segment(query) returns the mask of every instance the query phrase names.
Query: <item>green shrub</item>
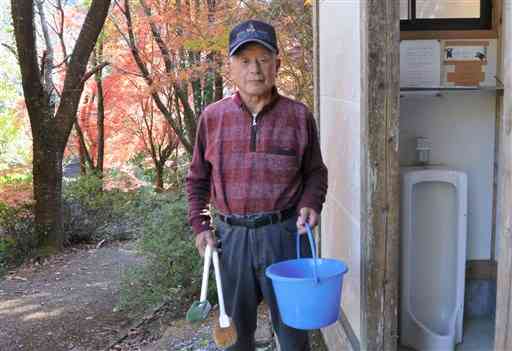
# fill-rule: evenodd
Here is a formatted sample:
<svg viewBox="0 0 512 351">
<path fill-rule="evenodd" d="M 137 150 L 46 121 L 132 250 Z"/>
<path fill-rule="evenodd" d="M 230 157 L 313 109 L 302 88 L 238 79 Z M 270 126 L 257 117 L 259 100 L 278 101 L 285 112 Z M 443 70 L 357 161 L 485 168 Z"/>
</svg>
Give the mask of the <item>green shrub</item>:
<svg viewBox="0 0 512 351">
<path fill-rule="evenodd" d="M 20 173 L 8 174 L 1 176 L 0 177 L 0 185 L 11 185 L 16 184 L 31 183 L 32 181 L 32 173 L 30 172 L 22 172 Z"/>
<path fill-rule="evenodd" d="M 21 263 L 34 250 L 36 241 L 34 229 L 34 223 L 33 210 L 31 205 L 25 205 L 13 207 L 0 202 L 0 276 L 7 266 Z"/>
<path fill-rule="evenodd" d="M 65 183 L 63 191 L 63 218 L 66 241 L 70 243 L 105 240 L 125 240 L 134 237 L 140 225 L 140 218 L 137 214 L 138 192 L 125 192 L 118 190 L 101 191 L 102 181 L 96 175 L 86 175 Z"/>
<path fill-rule="evenodd" d="M 105 197 L 102 191 L 102 180 L 97 176 L 93 174 L 85 175 L 80 176 L 75 179 L 65 182 L 63 188 L 63 197 L 68 200 L 80 202 L 85 206 L 92 208 L 98 208 L 103 206 Z"/>
<path fill-rule="evenodd" d="M 8 265 L 12 258 L 11 256 L 12 254 L 13 248 L 15 244 L 15 240 L 7 237 L 5 238 L 0 237 L 0 277 L 4 275 L 8 266 Z"/>
<path fill-rule="evenodd" d="M 196 250 L 190 227 L 187 222 L 187 209 L 185 197 L 182 192 L 177 194 L 156 195 L 155 198 L 159 198 L 158 207 L 146 213 L 144 219 L 143 232 L 137 246 L 139 251 L 146 259 L 144 265 L 129 269 L 124 275 L 121 292 L 120 308 L 139 311 L 155 305 L 166 300 L 172 300 L 175 306 L 185 306 L 198 295 L 200 289 L 201 269 L 202 261 Z"/>
<path fill-rule="evenodd" d="M 177 155 L 173 153 L 166 163 L 166 166 L 163 171 L 163 180 L 165 188 L 169 188 L 174 190 L 178 190 L 183 187 L 185 178 L 191 158 L 189 154 L 182 152 Z M 156 170 L 153 165 L 153 163 L 148 161 L 145 157 L 144 153 L 139 153 L 130 160 L 130 164 L 134 167 L 133 170 L 135 176 L 142 181 L 154 184 L 156 179 Z"/>
</svg>

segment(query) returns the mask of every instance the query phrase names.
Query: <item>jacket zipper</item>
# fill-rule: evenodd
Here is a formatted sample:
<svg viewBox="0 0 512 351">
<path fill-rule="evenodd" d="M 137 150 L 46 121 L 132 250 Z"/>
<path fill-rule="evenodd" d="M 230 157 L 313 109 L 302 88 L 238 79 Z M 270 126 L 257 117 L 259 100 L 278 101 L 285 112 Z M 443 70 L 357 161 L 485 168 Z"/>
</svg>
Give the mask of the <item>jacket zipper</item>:
<svg viewBox="0 0 512 351">
<path fill-rule="evenodd" d="M 257 119 L 258 115 L 252 116 L 251 135 L 251 139 L 250 150 L 251 152 L 255 152 L 256 150 L 256 143 L 257 125 Z"/>
</svg>

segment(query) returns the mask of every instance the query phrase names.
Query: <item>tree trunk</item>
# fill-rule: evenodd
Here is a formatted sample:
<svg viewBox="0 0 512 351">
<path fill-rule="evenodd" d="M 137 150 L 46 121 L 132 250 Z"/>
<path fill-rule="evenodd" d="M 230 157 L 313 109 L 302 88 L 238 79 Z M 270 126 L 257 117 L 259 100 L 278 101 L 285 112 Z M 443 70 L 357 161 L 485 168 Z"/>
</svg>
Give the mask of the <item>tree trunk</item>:
<svg viewBox="0 0 512 351">
<path fill-rule="evenodd" d="M 218 101 L 222 99 L 223 97 L 223 87 L 224 89 L 223 78 L 221 74 L 220 74 L 218 70 L 216 70 L 215 73 L 215 88 L 214 101 Z"/>
<path fill-rule="evenodd" d="M 82 142 L 79 139 L 79 155 L 80 169 L 80 173 L 83 177 L 84 176 L 87 174 L 87 163 L 86 159 L 85 150 Z"/>
<path fill-rule="evenodd" d="M 97 88 L 98 95 L 97 104 L 97 110 L 98 114 L 97 119 L 97 128 L 98 132 L 97 139 L 97 161 L 95 169 L 97 173 L 98 177 L 103 178 L 104 163 L 104 151 L 105 147 L 104 124 L 105 115 L 104 100 L 104 96 L 102 80 L 102 70 L 98 70 L 95 75 L 95 79 Z M 93 52 L 93 61 L 95 66 L 102 62 L 103 50 L 103 44 L 101 39 L 100 39 L 97 51 Z"/>
<path fill-rule="evenodd" d="M 78 119 L 75 123 L 75 130 L 76 130 L 79 142 L 79 149 L 81 168 L 81 175 L 87 175 L 87 168 L 93 171 L 94 169 L 94 163 L 88 150 L 83 132 L 81 128 Z"/>
<path fill-rule="evenodd" d="M 155 191 L 160 192 L 164 190 L 163 173 L 163 164 L 157 164 L 155 168 L 156 170 L 155 189 Z"/>
<path fill-rule="evenodd" d="M 86 73 L 87 63 L 107 16 L 111 0 L 92 0 L 66 69 L 59 105 L 55 113 L 51 103 L 51 99 L 47 92 L 40 67 L 44 70 L 44 65 L 39 64 L 36 44 L 34 20 L 34 0 L 11 0 L 11 10 L 19 64 L 24 95 L 31 126 L 33 141 L 33 175 L 35 206 L 35 219 L 38 242 L 42 247 L 40 254 L 49 254 L 61 248 L 64 242 L 62 219 L 62 163 L 63 153 L 71 130 L 76 120 L 76 112 L 85 82 L 90 75 Z"/>
<path fill-rule="evenodd" d="M 33 184 L 35 204 L 35 228 L 38 235 L 38 247 L 46 254 L 50 254 L 62 248 L 64 241 L 61 192 L 62 188 L 62 168 L 63 152 L 57 147 L 48 142 L 48 137 L 43 134 L 41 136 L 33 138 Z"/>
</svg>

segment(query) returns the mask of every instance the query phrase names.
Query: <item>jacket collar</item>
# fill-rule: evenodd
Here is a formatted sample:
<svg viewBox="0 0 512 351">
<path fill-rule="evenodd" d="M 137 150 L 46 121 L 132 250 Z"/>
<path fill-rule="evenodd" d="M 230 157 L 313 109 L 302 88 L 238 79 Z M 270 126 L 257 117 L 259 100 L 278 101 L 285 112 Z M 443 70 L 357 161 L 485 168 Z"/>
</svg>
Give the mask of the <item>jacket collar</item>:
<svg viewBox="0 0 512 351">
<path fill-rule="evenodd" d="M 278 92 L 277 88 L 274 86 L 272 89 L 272 96 L 270 102 L 266 105 L 262 109 L 259 114 L 266 112 L 272 109 L 277 103 L 280 100 L 281 96 Z M 236 105 L 238 106 L 245 111 L 249 112 L 250 114 L 250 111 L 245 104 L 242 99 L 239 91 L 238 91 L 234 94 L 233 94 L 232 98 Z"/>
</svg>

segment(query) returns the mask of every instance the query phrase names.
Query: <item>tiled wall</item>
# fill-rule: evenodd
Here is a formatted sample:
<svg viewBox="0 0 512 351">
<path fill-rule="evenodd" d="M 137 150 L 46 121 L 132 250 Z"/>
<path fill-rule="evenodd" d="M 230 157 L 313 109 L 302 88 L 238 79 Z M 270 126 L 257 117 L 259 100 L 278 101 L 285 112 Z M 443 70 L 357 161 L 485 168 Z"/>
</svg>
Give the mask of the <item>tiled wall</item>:
<svg viewBox="0 0 512 351">
<path fill-rule="evenodd" d="M 360 107 L 361 103 L 360 6 L 360 1 L 320 0 L 319 6 L 320 82 L 320 131 L 323 156 L 329 171 L 329 187 L 326 204 L 322 216 L 322 253 L 324 257 L 333 257 L 344 261 L 348 264 L 349 272 L 344 279 L 342 308 L 357 338 L 361 338 L 361 322 L 360 318 L 361 306 L 361 276 L 360 261 L 361 257 L 360 208 L 361 188 Z"/>
</svg>

